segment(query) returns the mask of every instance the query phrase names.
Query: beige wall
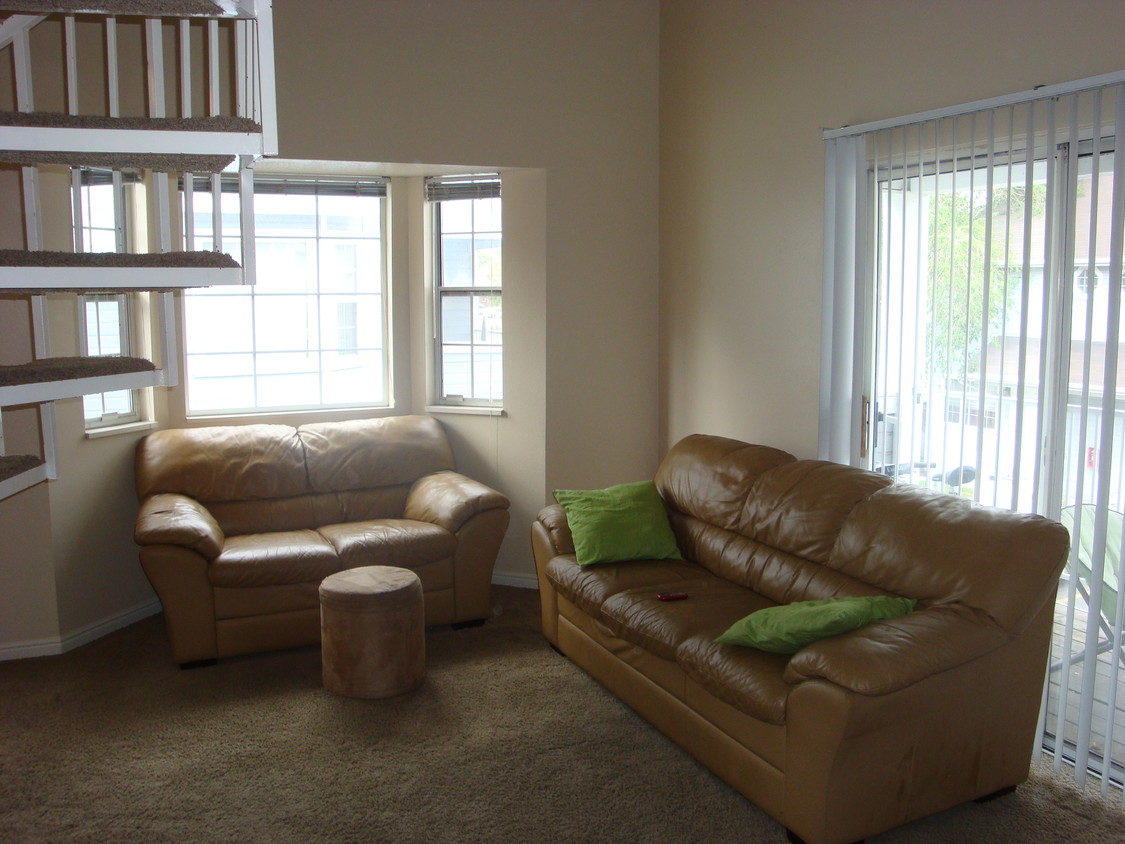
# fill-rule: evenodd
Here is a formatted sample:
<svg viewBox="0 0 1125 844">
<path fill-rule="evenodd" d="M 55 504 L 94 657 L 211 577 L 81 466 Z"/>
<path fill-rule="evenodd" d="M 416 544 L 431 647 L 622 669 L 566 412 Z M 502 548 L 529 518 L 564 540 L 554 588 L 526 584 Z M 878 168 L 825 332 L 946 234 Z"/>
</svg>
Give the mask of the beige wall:
<svg viewBox="0 0 1125 844">
<path fill-rule="evenodd" d="M 1114 71 L 1124 67 L 1125 5 L 1117 0 L 796 0 L 664 0 L 661 11 L 661 284 L 665 443 L 697 430 L 769 444 L 815 457 L 817 437 L 823 188 L 822 129 L 886 118 Z"/>
</svg>

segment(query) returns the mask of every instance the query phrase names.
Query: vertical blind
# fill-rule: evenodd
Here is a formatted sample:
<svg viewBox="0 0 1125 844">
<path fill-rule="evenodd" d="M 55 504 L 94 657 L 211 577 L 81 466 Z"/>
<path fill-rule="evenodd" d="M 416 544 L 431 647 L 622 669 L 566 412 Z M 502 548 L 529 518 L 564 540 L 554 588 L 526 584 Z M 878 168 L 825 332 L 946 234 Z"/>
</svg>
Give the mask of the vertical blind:
<svg viewBox="0 0 1125 844">
<path fill-rule="evenodd" d="M 1102 778 L 1103 792 L 1125 775 L 1125 649 L 1122 642 L 1125 593 L 1119 587 L 1125 536 L 1125 381 L 1121 327 L 1123 241 L 1125 237 L 1125 153 L 1116 155 L 1116 139 L 1125 137 L 1125 72 L 826 133 L 826 203 L 820 457 L 880 471 L 897 480 L 944 490 L 990 506 L 1043 514 L 1061 521 L 1072 531 L 1072 551 L 1058 593 L 1051 658 L 1040 721 L 1040 738 L 1058 766 L 1070 761 L 1081 784 L 1090 771 Z"/>
</svg>

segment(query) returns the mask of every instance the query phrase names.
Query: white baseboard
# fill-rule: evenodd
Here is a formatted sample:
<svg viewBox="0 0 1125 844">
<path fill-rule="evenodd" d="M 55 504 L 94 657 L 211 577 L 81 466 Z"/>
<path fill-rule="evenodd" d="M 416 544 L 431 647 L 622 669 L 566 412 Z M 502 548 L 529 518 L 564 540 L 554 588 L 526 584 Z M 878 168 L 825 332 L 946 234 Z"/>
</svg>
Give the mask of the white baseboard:
<svg viewBox="0 0 1125 844">
<path fill-rule="evenodd" d="M 152 600 L 125 610 L 112 616 L 92 623 L 63 637 L 38 639 L 15 643 L 0 644 L 0 661 L 12 660 L 57 655 L 67 652 L 159 612 L 163 609 L 159 600 Z"/>
<path fill-rule="evenodd" d="M 538 579 L 536 575 L 532 574 L 502 572 L 494 571 L 492 579 L 492 583 L 499 585 L 538 590 Z"/>
</svg>

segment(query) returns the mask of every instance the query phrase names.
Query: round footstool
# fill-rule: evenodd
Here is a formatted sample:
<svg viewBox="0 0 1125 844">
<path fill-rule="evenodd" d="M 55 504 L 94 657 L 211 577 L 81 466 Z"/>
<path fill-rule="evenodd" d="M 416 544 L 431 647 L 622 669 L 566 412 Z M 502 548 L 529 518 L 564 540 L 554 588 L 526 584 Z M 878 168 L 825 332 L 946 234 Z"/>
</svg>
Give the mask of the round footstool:
<svg viewBox="0 0 1125 844">
<path fill-rule="evenodd" d="M 321 612 L 322 675 L 325 688 L 335 693 L 356 698 L 385 698 L 411 691 L 423 682 L 425 669 L 423 592 L 418 575 L 407 569 L 383 566 L 370 566 L 341 571 L 324 579 L 319 588 Z"/>
</svg>

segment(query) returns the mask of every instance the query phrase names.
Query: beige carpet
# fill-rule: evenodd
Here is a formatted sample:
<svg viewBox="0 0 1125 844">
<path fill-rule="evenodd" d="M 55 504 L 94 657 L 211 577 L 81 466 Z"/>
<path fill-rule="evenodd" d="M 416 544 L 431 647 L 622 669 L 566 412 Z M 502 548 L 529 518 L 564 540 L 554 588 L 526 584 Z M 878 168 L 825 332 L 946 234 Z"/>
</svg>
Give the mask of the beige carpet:
<svg viewBox="0 0 1125 844">
<path fill-rule="evenodd" d="M 181 672 L 171 662 L 160 616 L 153 617 L 59 657 L 0 663 L 0 841 L 9 842 L 734 842 L 784 842 L 784 830 L 642 721 L 567 660 L 552 651 L 538 633 L 536 593 L 497 586 L 497 616 L 483 627 L 469 630 L 433 629 L 427 633 L 428 675 L 419 691 L 387 701 L 356 701 L 335 696 L 322 690 L 318 648 L 226 660 L 213 667 Z M 1076 789 L 1044 767 L 1014 795 L 982 805 L 969 804 L 877 837 L 873 842 L 1125 842 L 1125 816 L 1119 804 Z"/>
</svg>

